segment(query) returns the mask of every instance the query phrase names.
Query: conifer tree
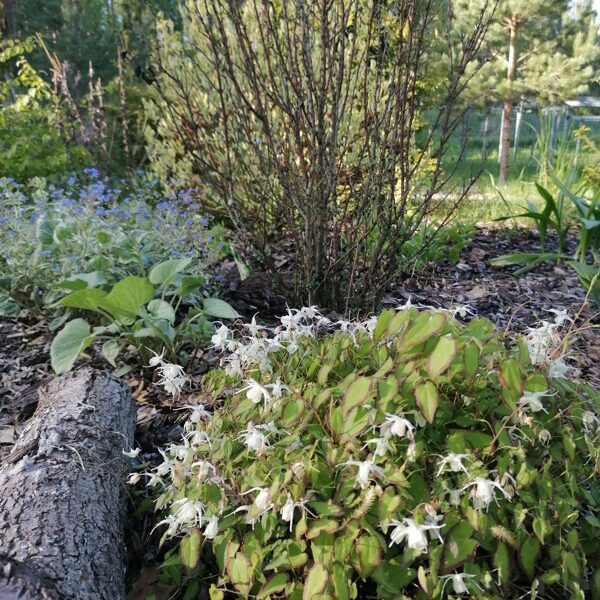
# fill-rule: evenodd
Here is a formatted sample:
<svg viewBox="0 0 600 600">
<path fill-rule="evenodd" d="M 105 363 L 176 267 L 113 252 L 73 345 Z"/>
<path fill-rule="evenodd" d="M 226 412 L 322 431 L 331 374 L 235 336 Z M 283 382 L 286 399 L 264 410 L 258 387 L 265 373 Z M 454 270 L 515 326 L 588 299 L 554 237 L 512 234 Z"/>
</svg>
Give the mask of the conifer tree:
<svg viewBox="0 0 600 600">
<path fill-rule="evenodd" d="M 486 49 L 479 57 L 485 64 L 470 84 L 469 99 L 481 103 L 495 100 L 503 105 L 500 152 L 500 183 L 505 183 L 509 164 L 509 151 L 513 106 L 522 100 L 535 100 L 541 105 L 549 105 L 585 93 L 594 77 L 592 65 L 599 55 L 598 31 L 590 4 L 587 0 L 572 7 L 569 0 L 499 0 L 493 24 L 488 33 Z M 454 0 L 454 13 L 458 37 L 469 28 L 470 22 L 478 15 L 480 0 Z"/>
</svg>

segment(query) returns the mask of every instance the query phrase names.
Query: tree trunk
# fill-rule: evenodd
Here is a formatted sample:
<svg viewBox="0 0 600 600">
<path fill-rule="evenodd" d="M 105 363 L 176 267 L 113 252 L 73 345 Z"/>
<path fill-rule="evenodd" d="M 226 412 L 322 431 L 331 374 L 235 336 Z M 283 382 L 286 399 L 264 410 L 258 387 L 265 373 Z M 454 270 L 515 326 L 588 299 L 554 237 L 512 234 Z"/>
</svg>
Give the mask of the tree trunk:
<svg viewBox="0 0 600 600">
<path fill-rule="evenodd" d="M 125 598 L 125 552 L 123 534 L 126 495 L 124 483 L 128 462 L 121 450 L 133 446 L 135 410 L 129 389 L 118 380 L 90 369 L 83 369 L 55 380 L 42 390 L 38 407 L 19 440 L 0 469 L 0 600 L 56 599 L 119 600 Z"/>
<path fill-rule="evenodd" d="M 509 162 L 511 122 L 514 99 L 512 95 L 512 85 L 514 81 L 516 72 L 516 45 L 518 22 L 512 18 L 509 22 L 510 37 L 507 76 L 508 87 L 510 96 L 504 100 L 503 107 L 503 115 L 501 129 L 500 162 L 499 184 L 504 184 L 506 180 Z"/>
<path fill-rule="evenodd" d="M 0 2 L 0 12 L 2 15 L 2 25 L 1 29 L 3 36 L 10 39 L 15 37 L 16 29 L 15 15 L 17 7 L 17 0 L 4 0 Z"/>
</svg>

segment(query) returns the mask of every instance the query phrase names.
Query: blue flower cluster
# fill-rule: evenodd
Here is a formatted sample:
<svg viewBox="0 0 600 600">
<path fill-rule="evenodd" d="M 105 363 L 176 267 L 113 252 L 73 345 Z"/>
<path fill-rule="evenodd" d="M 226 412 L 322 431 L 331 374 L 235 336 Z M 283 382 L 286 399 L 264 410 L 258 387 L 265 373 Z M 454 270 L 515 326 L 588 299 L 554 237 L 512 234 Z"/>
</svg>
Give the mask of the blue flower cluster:
<svg viewBox="0 0 600 600">
<path fill-rule="evenodd" d="M 144 274 L 148 266 L 172 257 L 193 257 L 192 271 L 204 275 L 207 266 L 221 251 L 218 229 L 212 219 L 201 212 L 203 191 L 172 180 L 164 185 L 155 178 L 138 170 L 131 179 L 112 182 L 103 178 L 96 168 L 85 168 L 81 174 L 71 176 L 63 186 L 55 186 L 38 177 L 23 185 L 10 178 L 0 178 L 0 277 L 11 276 L 29 280 L 32 298 L 38 296 L 41 289 L 49 289 L 55 282 L 74 274 L 99 270 L 106 274 L 108 279 L 121 277 L 126 274 Z"/>
</svg>

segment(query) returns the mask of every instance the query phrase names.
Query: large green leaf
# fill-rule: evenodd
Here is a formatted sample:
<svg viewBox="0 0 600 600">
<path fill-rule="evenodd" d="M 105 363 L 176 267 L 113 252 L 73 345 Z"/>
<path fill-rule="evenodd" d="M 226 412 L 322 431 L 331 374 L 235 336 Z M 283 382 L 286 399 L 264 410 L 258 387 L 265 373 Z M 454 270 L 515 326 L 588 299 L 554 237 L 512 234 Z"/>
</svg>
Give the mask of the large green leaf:
<svg viewBox="0 0 600 600">
<path fill-rule="evenodd" d="M 188 569 L 192 569 L 196 567 L 200 559 L 201 543 L 201 536 L 200 531 L 196 528 L 194 528 L 180 541 L 180 555 L 182 564 Z"/>
<path fill-rule="evenodd" d="M 419 314 L 413 323 L 411 323 L 398 345 L 399 350 L 406 350 L 425 342 L 431 337 L 439 333 L 442 328 L 446 324 L 447 318 L 443 313 L 437 313 L 425 312 Z"/>
<path fill-rule="evenodd" d="M 65 326 L 53 340 L 50 351 L 52 367 L 57 374 L 61 374 L 69 371 L 81 352 L 91 341 L 91 336 L 90 327 L 87 321 L 83 319 L 75 319 L 66 324 Z"/>
<path fill-rule="evenodd" d="M 262 587 L 256 596 L 257 600 L 265 599 L 266 598 L 270 598 L 272 594 L 277 594 L 282 592 L 285 590 L 288 580 L 288 575 L 285 573 L 277 573 L 266 582 Z"/>
<path fill-rule="evenodd" d="M 144 278 L 135 276 L 128 276 L 116 284 L 100 304 L 100 307 L 104 309 L 116 318 L 132 318 L 138 315 L 142 307 L 152 299 L 154 295 L 154 288 L 150 282 Z"/>
<path fill-rule="evenodd" d="M 0 294 L 0 316 L 9 317 L 16 317 L 20 314 L 21 310 L 20 306 L 14 302 L 10 300 L 9 296 L 5 294 Z"/>
<path fill-rule="evenodd" d="M 500 542 L 493 557 L 493 563 L 498 572 L 498 576 L 503 586 L 507 586 L 510 580 L 510 560 L 507 546 L 502 542 Z"/>
<path fill-rule="evenodd" d="M 438 376 L 447 369 L 452 362 L 457 351 L 457 345 L 455 340 L 447 336 L 444 336 L 439 339 L 438 343 L 428 358 L 427 363 L 427 370 L 431 378 L 434 378 Z"/>
<path fill-rule="evenodd" d="M 352 382 L 345 393 L 342 405 L 343 412 L 345 417 L 354 409 L 366 403 L 370 395 L 371 387 L 371 382 L 368 378 L 360 377 Z"/>
<path fill-rule="evenodd" d="M 84 288 L 73 292 L 60 300 L 59 304 L 65 307 L 89 310 L 97 310 L 101 302 L 106 298 L 107 292 L 101 289 L 95 288 Z"/>
<path fill-rule="evenodd" d="M 379 565 L 381 562 L 381 548 L 376 537 L 368 535 L 362 535 L 356 542 L 357 566 L 359 573 L 363 579 L 367 579 Z"/>
<path fill-rule="evenodd" d="M 235 319 L 240 317 L 233 307 L 223 300 L 216 298 L 205 298 L 203 301 L 204 312 L 213 317 L 228 319 Z"/>
<path fill-rule="evenodd" d="M 431 381 L 427 381 L 416 386 L 415 395 L 418 407 L 423 415 L 429 423 L 433 423 L 434 418 L 439 404 L 439 394 L 435 385 Z"/>
<path fill-rule="evenodd" d="M 102 353 L 105 359 L 114 367 L 116 367 L 116 359 L 121 350 L 121 346 L 117 340 L 113 339 L 106 341 L 102 346 Z"/>
<path fill-rule="evenodd" d="M 529 580 L 533 580 L 535 573 L 535 566 L 540 550 L 540 543 L 536 537 L 527 537 L 521 546 L 519 552 L 519 558 L 521 566 L 529 579 Z"/>
<path fill-rule="evenodd" d="M 58 282 L 56 286 L 63 289 L 78 290 L 88 288 L 93 288 L 106 284 L 107 280 L 104 274 L 99 271 L 92 271 L 94 272 L 76 274 L 69 277 Z"/>
<path fill-rule="evenodd" d="M 252 567 L 250 561 L 242 552 L 238 552 L 233 558 L 229 559 L 226 565 L 226 570 L 232 584 L 239 593 L 244 597 L 248 597 L 251 588 L 252 574 Z"/>
<path fill-rule="evenodd" d="M 328 579 L 328 573 L 325 567 L 320 563 L 315 563 L 308 572 L 305 582 L 303 596 L 303 600 L 311 600 L 315 596 L 324 592 L 326 588 Z"/>
<path fill-rule="evenodd" d="M 157 285 L 161 285 L 169 283 L 176 275 L 186 269 L 192 261 L 192 258 L 188 257 L 184 258 L 167 260 L 156 265 L 150 271 L 148 278 L 151 283 Z"/>
<path fill-rule="evenodd" d="M 158 299 L 154 299 L 148 303 L 147 308 L 148 312 L 153 316 L 160 319 L 164 319 L 173 324 L 176 318 L 175 311 L 171 304 L 163 300 Z"/>
<path fill-rule="evenodd" d="M 52 245 L 54 241 L 53 235 L 54 231 L 54 225 L 51 219 L 45 216 L 43 216 L 37 220 L 36 227 L 36 238 L 42 245 L 47 246 Z"/>
</svg>

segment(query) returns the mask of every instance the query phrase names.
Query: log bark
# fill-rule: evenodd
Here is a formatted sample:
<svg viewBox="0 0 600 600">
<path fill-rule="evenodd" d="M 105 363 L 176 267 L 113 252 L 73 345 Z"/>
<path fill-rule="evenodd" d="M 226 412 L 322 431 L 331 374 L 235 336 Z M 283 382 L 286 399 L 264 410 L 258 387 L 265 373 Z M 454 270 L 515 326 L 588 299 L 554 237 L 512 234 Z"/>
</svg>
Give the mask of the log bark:
<svg viewBox="0 0 600 600">
<path fill-rule="evenodd" d="M 90 369 L 82 369 L 53 381 L 41 391 L 38 407 L 6 461 L 0 468 L 0 600 L 59 599 L 119 600 L 125 598 L 125 549 L 123 535 L 126 501 L 125 479 L 129 461 L 121 452 L 134 444 L 135 409 L 128 387 L 117 379 Z"/>
</svg>

